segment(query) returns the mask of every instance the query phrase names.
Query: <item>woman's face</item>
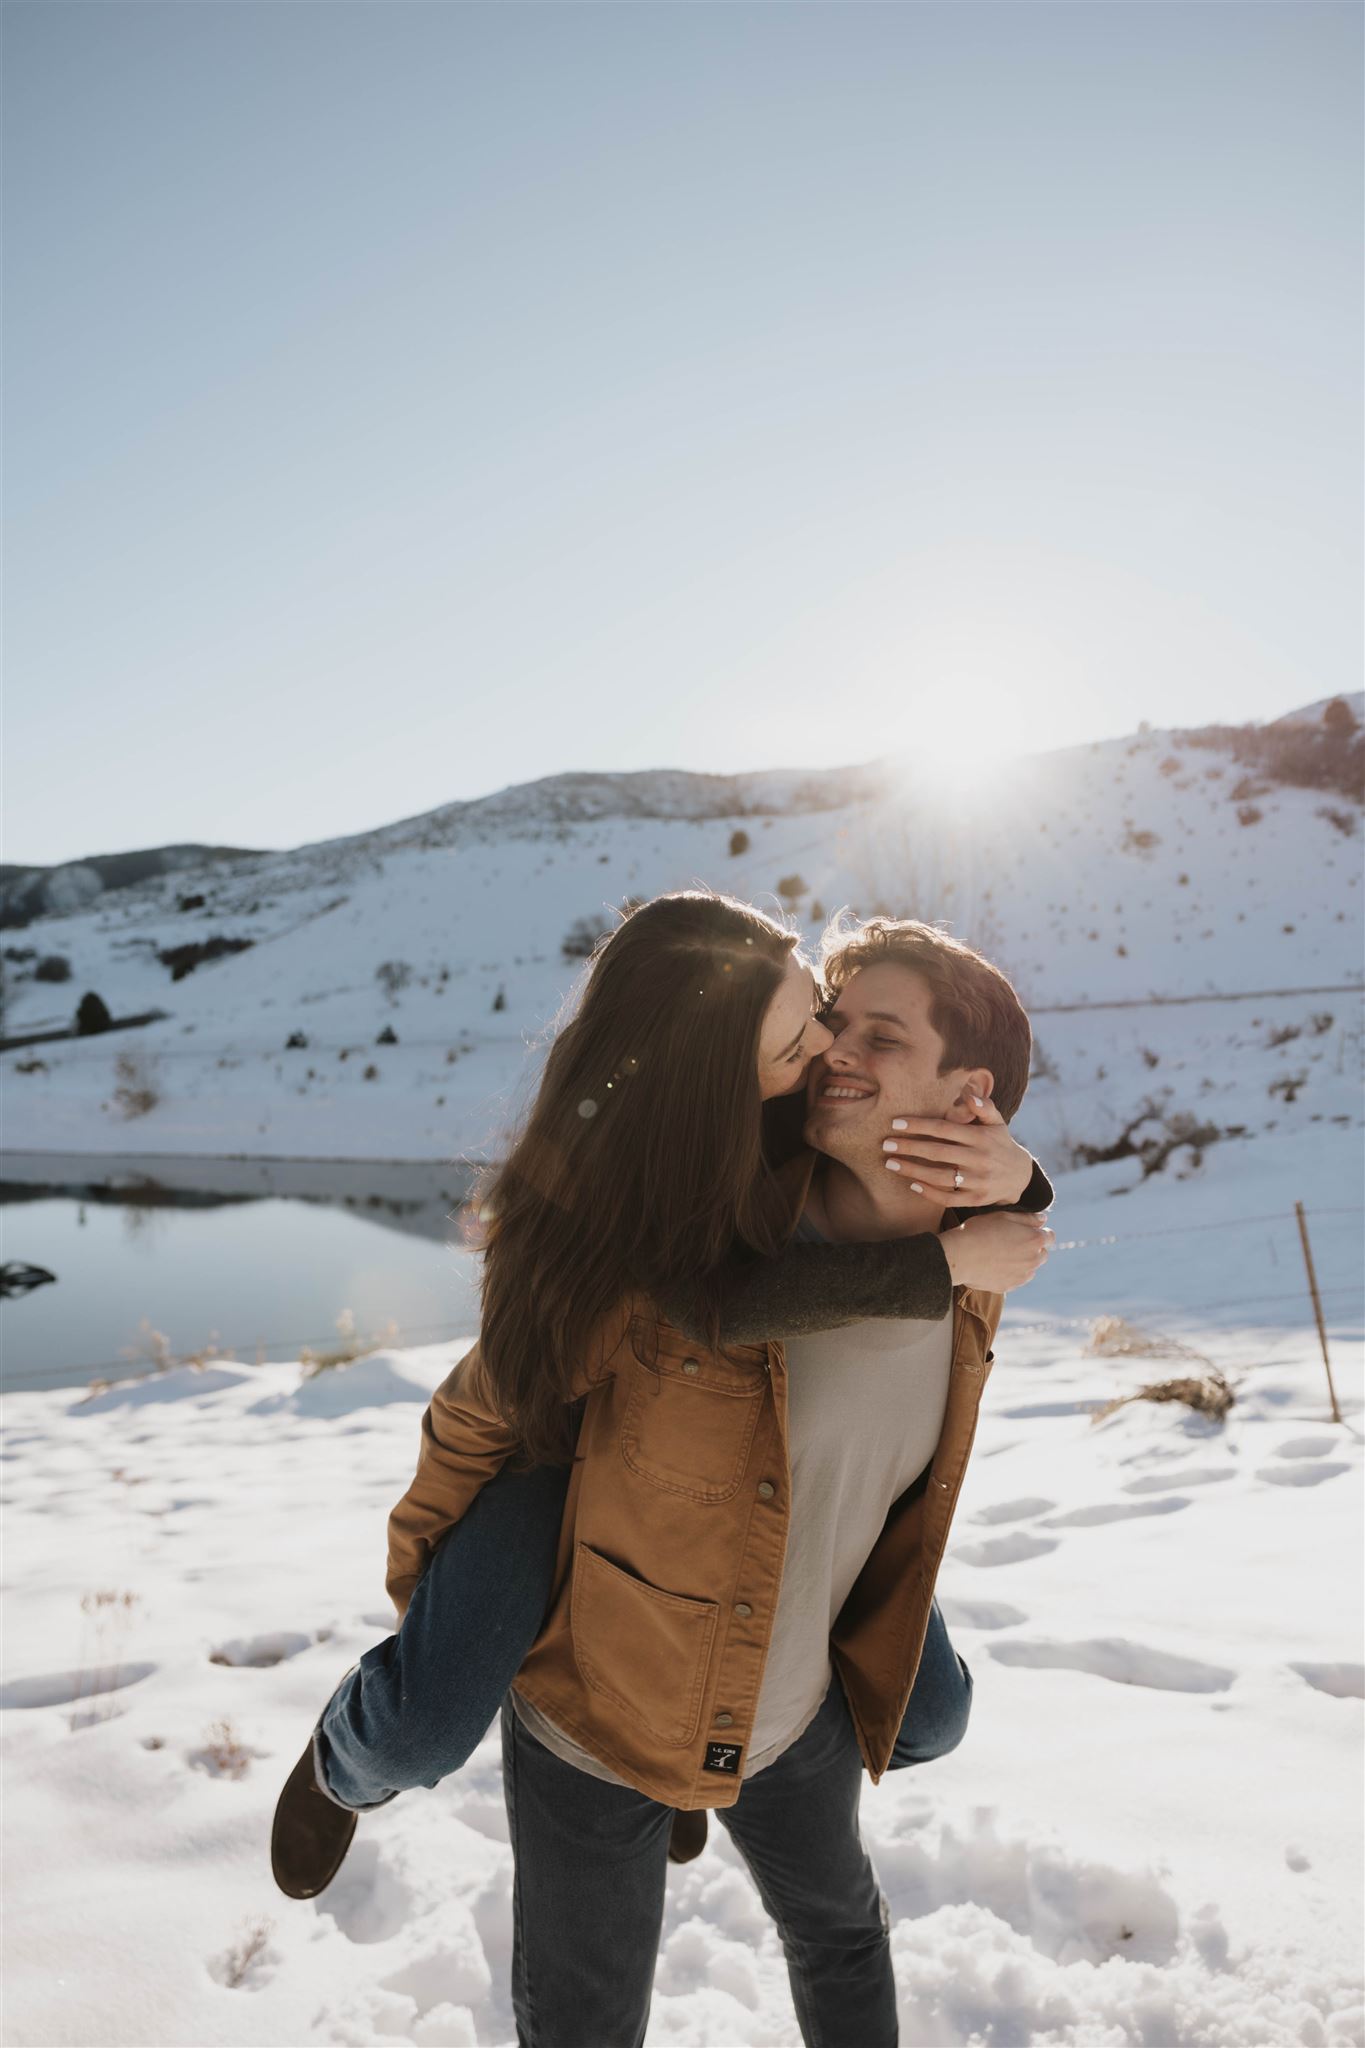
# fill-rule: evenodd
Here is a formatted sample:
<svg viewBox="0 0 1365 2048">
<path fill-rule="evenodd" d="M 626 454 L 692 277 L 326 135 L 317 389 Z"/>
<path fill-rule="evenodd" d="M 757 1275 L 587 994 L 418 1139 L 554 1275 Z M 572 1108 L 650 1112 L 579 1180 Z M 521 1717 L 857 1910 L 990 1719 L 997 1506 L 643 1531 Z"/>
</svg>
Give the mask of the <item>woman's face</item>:
<svg viewBox="0 0 1365 2048">
<path fill-rule="evenodd" d="M 758 1071 L 762 1099 L 793 1093 L 804 1085 L 810 1062 L 833 1043 L 833 1034 L 816 1020 L 821 998 L 811 967 L 797 952 L 789 957 L 783 981 L 769 1002 L 760 1036 Z"/>
</svg>

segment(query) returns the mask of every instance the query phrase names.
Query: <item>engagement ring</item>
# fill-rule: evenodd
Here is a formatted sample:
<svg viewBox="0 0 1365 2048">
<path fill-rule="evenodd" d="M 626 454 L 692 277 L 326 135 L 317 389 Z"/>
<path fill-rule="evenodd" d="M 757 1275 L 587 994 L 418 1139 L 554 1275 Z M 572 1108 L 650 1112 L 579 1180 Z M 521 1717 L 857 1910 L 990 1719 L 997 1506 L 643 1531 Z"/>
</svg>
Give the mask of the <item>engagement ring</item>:
<svg viewBox="0 0 1365 2048">
<path fill-rule="evenodd" d="M 953 1185 L 955 1190 L 959 1189 L 963 1186 L 965 1175 L 959 1170 L 954 1173 Z"/>
</svg>

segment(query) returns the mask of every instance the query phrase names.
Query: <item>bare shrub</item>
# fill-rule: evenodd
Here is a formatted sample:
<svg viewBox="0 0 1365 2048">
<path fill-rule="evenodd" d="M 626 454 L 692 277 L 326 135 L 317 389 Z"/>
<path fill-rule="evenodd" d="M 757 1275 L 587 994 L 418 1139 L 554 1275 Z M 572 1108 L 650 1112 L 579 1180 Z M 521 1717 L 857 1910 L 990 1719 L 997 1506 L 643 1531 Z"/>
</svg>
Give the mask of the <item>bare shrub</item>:
<svg viewBox="0 0 1365 2048">
<path fill-rule="evenodd" d="M 73 1730 L 114 1717 L 119 1711 L 116 1695 L 123 1652 L 140 1598 L 129 1590 L 101 1589 L 84 1593 L 79 1604 L 83 1618 L 77 1682 L 69 1724 Z"/>
<path fill-rule="evenodd" d="M 140 1319 L 135 1344 L 120 1348 L 120 1356 L 135 1362 L 149 1362 L 157 1372 L 168 1370 L 177 1363 L 166 1335 L 153 1327 L 149 1319 L 145 1316 Z"/>
<path fill-rule="evenodd" d="M 1205 1375 L 1177 1378 L 1150 1384 L 1105 1405 L 1092 1414 L 1091 1422 L 1098 1422 L 1124 1406 L 1142 1400 L 1158 1403 L 1179 1402 L 1195 1412 L 1208 1415 L 1213 1420 L 1222 1421 L 1236 1400 L 1235 1392 L 1219 1369 L 1211 1367 Z"/>
<path fill-rule="evenodd" d="M 1336 807 L 1321 807 L 1315 814 L 1326 821 L 1345 837 L 1349 838 L 1354 837 L 1357 827 L 1357 819 L 1354 813 Z"/>
<path fill-rule="evenodd" d="M 251 1753 L 241 1742 L 230 1719 L 222 1719 L 211 1724 L 206 1731 L 202 1749 L 191 1760 L 214 1775 L 240 1780 L 250 1768 Z"/>
<path fill-rule="evenodd" d="M 34 979 L 41 982 L 54 983 L 64 983 L 71 979 L 72 972 L 70 959 L 57 953 L 40 958 L 33 970 Z"/>
<path fill-rule="evenodd" d="M 156 1107 L 161 1099 L 156 1063 L 149 1055 L 122 1051 L 115 1059 L 116 1084 L 113 1091 L 113 1098 L 125 1120 L 132 1120 L 148 1113 Z"/>
<path fill-rule="evenodd" d="M 1203 1364 L 1209 1364 L 1204 1355 L 1166 1335 L 1148 1331 L 1120 1316 L 1111 1315 L 1098 1318 L 1094 1323 L 1085 1350 L 1086 1355 L 1096 1357 L 1139 1356 L 1188 1359 Z"/>
<path fill-rule="evenodd" d="M 794 910 L 801 897 L 807 893 L 808 886 L 799 874 L 795 873 L 778 879 L 774 889 L 789 910 Z"/>
<path fill-rule="evenodd" d="M 240 1988 L 256 1963 L 266 1954 L 275 1923 L 265 1917 L 244 1921 L 239 1939 L 212 1965 L 213 1973 L 226 1988 Z"/>
<path fill-rule="evenodd" d="M 1123 851 L 1142 853 L 1150 851 L 1160 843 L 1159 835 L 1148 829 L 1129 826 L 1121 845 Z"/>
<path fill-rule="evenodd" d="M 342 1340 L 339 1346 L 326 1351 L 316 1351 L 305 1345 L 300 1352 L 300 1360 L 305 1377 L 311 1377 L 322 1371 L 346 1365 L 396 1341 L 399 1333 L 396 1323 L 390 1321 L 381 1332 L 364 1335 L 358 1329 L 353 1311 L 344 1307 L 334 1321 Z"/>
<path fill-rule="evenodd" d="M 566 960 L 590 958 L 599 943 L 607 934 L 609 927 L 600 916 L 585 916 L 577 919 L 570 927 L 561 944 L 562 955 Z"/>
<path fill-rule="evenodd" d="M 1239 824 L 1245 827 L 1253 826 L 1262 820 L 1263 813 L 1259 807 L 1251 803 L 1245 803 L 1238 806 L 1237 815 Z"/>
<path fill-rule="evenodd" d="M 396 1002 L 399 993 L 410 984 L 413 972 L 411 964 L 400 959 L 382 962 L 375 970 L 375 976 L 391 1002 Z"/>
<path fill-rule="evenodd" d="M 729 853 L 731 857 L 737 857 L 750 850 L 751 842 L 748 833 L 740 828 L 731 833 L 729 844 Z"/>
</svg>

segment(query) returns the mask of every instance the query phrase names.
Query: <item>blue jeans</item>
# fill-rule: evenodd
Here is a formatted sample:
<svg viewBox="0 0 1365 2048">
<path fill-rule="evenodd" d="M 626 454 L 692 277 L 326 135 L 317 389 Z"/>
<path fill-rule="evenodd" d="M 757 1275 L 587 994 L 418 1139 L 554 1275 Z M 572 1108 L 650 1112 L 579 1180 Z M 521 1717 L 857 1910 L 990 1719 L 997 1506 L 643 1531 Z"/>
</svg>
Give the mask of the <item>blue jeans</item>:
<svg viewBox="0 0 1365 2048">
<path fill-rule="evenodd" d="M 445 1535 L 417 1586 L 398 1632 L 366 1652 L 342 1682 L 321 1715 L 313 1738 L 318 1781 L 338 1803 L 358 1811 L 384 1804 L 402 1790 L 433 1786 L 467 1761 L 490 1727 L 541 1626 L 549 1602 L 569 1469 L 544 1467 L 523 1473 L 505 1470 L 479 1492 L 465 1516 Z M 953 1650 L 935 1602 L 917 1678 L 889 1766 L 893 1769 L 943 1756 L 963 1739 L 970 1710 L 972 1682 L 966 1666 Z"/>
<path fill-rule="evenodd" d="M 636 1791 L 597 1780 L 553 1755 L 525 1727 L 508 1701 L 502 1720 L 505 1795 L 515 1862 L 512 1992 L 519 2048 L 639 2048 L 645 2036 L 662 1919 L 672 1810 Z M 796 2013 L 807 2048 L 894 2048 L 898 2035 L 887 1908 L 857 1826 L 863 1765 L 842 1688 L 836 1677 L 811 1727 L 770 1765 L 742 1784 L 736 1803 L 715 1813 L 739 1851 L 782 1940 Z"/>
</svg>

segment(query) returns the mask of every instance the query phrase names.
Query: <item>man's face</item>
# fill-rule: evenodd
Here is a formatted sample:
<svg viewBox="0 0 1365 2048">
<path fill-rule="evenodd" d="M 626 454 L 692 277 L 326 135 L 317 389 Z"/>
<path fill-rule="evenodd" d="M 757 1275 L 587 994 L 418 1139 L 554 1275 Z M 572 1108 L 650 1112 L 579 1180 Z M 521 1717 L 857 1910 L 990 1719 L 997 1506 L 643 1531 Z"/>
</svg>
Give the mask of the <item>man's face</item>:
<svg viewBox="0 0 1365 2048">
<path fill-rule="evenodd" d="M 848 1165 L 882 1165 L 881 1147 L 894 1116 L 945 1116 L 953 1106 L 962 1089 L 963 1073 L 938 1073 L 945 1047 L 928 1019 L 933 996 L 927 983 L 915 969 L 887 963 L 866 967 L 854 975 L 824 1019 L 835 1036 L 833 1045 L 813 1063 L 807 1085 L 806 1143 Z"/>
</svg>

